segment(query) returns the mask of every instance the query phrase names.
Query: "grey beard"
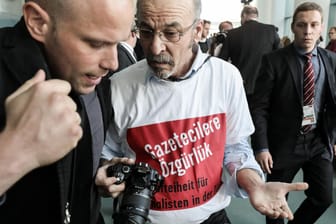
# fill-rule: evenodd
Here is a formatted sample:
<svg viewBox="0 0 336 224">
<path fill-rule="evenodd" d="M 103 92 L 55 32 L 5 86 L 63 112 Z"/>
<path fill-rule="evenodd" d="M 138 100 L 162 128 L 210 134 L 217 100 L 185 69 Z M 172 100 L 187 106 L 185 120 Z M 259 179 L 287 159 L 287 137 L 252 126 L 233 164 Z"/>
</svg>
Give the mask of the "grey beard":
<svg viewBox="0 0 336 224">
<path fill-rule="evenodd" d="M 161 79 L 166 80 L 169 78 L 173 75 L 173 72 L 165 73 L 161 72 L 163 71 L 157 71 L 159 72 L 155 73 L 156 76 Z"/>
</svg>

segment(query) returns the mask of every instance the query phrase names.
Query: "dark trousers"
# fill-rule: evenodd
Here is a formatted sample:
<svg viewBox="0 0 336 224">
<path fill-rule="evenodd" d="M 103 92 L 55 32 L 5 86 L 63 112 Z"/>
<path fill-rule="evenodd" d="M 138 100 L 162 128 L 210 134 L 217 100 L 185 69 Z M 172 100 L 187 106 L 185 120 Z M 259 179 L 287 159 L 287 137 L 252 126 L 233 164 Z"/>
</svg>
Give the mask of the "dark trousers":
<svg viewBox="0 0 336 224">
<path fill-rule="evenodd" d="M 214 213 L 206 220 L 201 223 L 202 224 L 231 224 L 231 223 L 228 217 L 227 216 L 225 209 L 223 209 L 219 211 Z"/>
<path fill-rule="evenodd" d="M 279 181 L 291 183 L 299 170 L 302 169 L 303 173 L 303 180 L 309 184 L 309 188 L 305 191 L 306 199 L 301 204 L 294 214 L 294 220 L 288 222 L 288 224 L 313 224 L 327 209 L 332 203 L 333 168 L 329 153 L 327 147 L 322 142 L 321 138 L 313 133 L 306 135 L 301 135 L 297 141 L 297 145 L 294 151 L 293 158 L 283 158 L 286 159 L 295 159 L 296 165 L 286 168 L 276 170 L 272 170 L 272 174 L 267 176 L 267 181 Z M 284 224 L 284 219 L 274 219 L 266 218 L 266 224 Z"/>
</svg>

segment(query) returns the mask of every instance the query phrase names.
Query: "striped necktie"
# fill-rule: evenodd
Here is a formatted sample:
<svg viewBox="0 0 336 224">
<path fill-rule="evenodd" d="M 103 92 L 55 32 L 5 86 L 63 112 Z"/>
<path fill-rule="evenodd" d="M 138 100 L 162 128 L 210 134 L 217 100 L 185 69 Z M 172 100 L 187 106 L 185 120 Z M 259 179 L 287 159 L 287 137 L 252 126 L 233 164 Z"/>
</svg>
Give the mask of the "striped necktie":
<svg viewBox="0 0 336 224">
<path fill-rule="evenodd" d="M 309 105 L 313 105 L 314 98 L 315 92 L 315 83 L 313 66 L 312 61 L 312 55 L 313 54 L 309 53 L 305 55 L 306 61 L 305 65 L 304 66 L 304 71 L 303 90 L 303 104 L 304 106 Z M 312 126 L 313 125 L 306 125 L 302 127 L 303 134 L 311 130 Z"/>
</svg>

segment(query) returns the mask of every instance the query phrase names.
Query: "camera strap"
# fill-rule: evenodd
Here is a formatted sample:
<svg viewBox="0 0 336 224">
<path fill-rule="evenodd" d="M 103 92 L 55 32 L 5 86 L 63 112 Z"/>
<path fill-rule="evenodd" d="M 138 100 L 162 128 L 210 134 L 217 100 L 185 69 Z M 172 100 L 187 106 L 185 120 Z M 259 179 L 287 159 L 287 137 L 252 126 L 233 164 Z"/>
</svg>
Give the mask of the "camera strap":
<svg viewBox="0 0 336 224">
<path fill-rule="evenodd" d="M 169 77 L 170 82 L 171 81 L 175 81 L 176 82 L 185 80 L 190 78 L 198 72 L 203 66 L 212 56 L 210 54 L 201 64 L 199 67 L 193 70 L 192 71 L 187 77 L 183 78 Z"/>
</svg>

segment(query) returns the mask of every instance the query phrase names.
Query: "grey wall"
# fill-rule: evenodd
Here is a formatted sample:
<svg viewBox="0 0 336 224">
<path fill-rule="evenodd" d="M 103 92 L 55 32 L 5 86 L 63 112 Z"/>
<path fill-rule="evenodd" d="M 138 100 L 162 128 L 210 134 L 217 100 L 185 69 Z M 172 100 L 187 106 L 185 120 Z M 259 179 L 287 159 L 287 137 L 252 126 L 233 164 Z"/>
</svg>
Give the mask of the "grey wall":
<svg viewBox="0 0 336 224">
<path fill-rule="evenodd" d="M 0 27 L 11 25 L 12 25 L 17 22 L 21 15 L 22 7 L 24 0 L 0 0 Z"/>
</svg>

